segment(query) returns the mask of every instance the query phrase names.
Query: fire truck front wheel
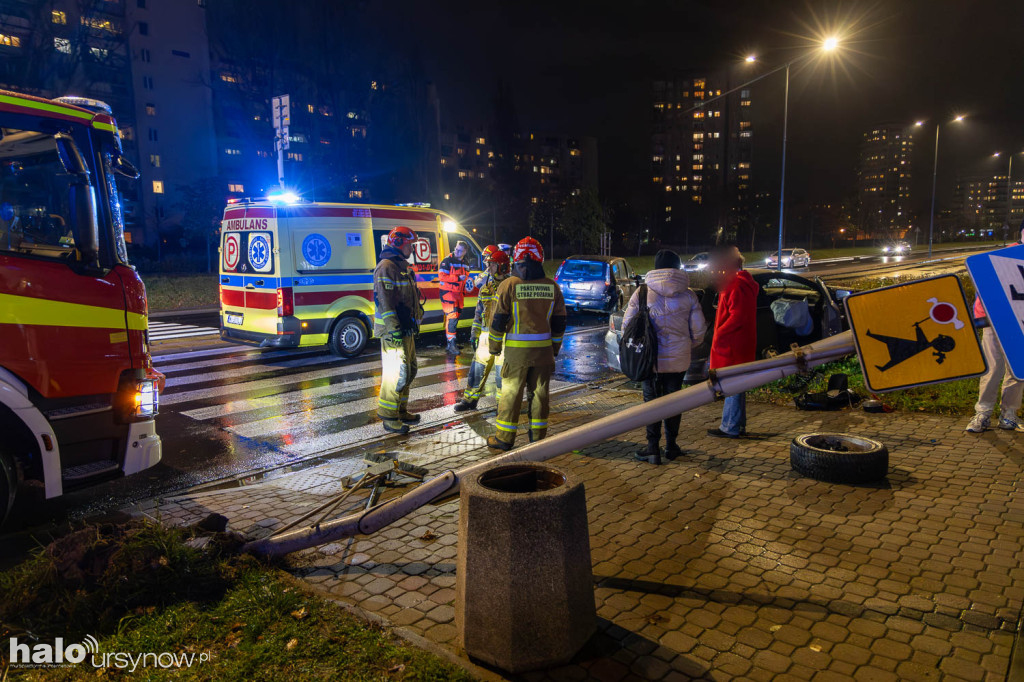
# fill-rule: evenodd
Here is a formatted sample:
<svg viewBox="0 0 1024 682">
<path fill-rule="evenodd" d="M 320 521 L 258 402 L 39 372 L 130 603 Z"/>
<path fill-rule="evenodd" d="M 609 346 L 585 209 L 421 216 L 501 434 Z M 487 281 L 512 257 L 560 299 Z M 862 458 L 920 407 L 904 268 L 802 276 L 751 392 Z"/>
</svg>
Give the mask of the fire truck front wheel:
<svg viewBox="0 0 1024 682">
<path fill-rule="evenodd" d="M 337 355 L 348 358 L 355 357 L 364 351 L 369 339 L 369 333 L 366 323 L 358 317 L 352 316 L 347 316 L 338 319 L 333 326 L 328 343 L 331 352 Z"/>
<path fill-rule="evenodd" d="M 2 528 L 13 506 L 18 483 L 18 478 L 17 469 L 13 458 L 0 449 L 0 528 Z"/>
</svg>

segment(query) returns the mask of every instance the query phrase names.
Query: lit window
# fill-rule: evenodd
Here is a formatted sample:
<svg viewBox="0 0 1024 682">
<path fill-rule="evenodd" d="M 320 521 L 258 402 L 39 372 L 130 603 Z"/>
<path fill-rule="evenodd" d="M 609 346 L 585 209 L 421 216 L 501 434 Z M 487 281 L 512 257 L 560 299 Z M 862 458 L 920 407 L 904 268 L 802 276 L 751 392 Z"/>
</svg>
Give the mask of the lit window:
<svg viewBox="0 0 1024 682">
<path fill-rule="evenodd" d="M 664 157 L 661 155 L 656 155 L 652 156 L 652 162 L 657 163 L 661 163 L 664 161 Z"/>
<path fill-rule="evenodd" d="M 376 90 L 378 89 L 378 85 L 377 81 L 371 81 L 370 86 L 371 90 Z"/>
<path fill-rule="evenodd" d="M 110 20 L 99 17 L 85 16 L 81 16 L 81 25 L 99 31 L 115 34 L 120 33 L 120 29 L 118 25 Z"/>
<path fill-rule="evenodd" d="M 461 156 L 465 155 L 465 148 L 461 147 L 457 147 L 457 153 L 460 157 Z"/>
<path fill-rule="evenodd" d="M 71 42 L 68 38 L 64 38 L 54 37 L 54 48 L 59 52 L 66 54 L 71 54 L 72 50 L 71 46 Z"/>
<path fill-rule="evenodd" d="M 224 72 L 219 76 L 223 82 L 232 83 L 238 83 L 238 78 L 233 74 Z"/>
<path fill-rule="evenodd" d="M 303 154 L 298 152 L 289 152 L 286 157 L 290 160 L 300 162 L 303 160 Z"/>
<path fill-rule="evenodd" d="M 289 135 L 289 141 L 299 143 L 306 143 L 306 137 L 304 134 L 298 133 L 299 134 Z"/>
<path fill-rule="evenodd" d="M 51 10 L 51 20 L 53 24 L 67 25 L 67 19 L 66 12 L 57 10 Z"/>
<path fill-rule="evenodd" d="M 700 119 L 704 118 L 704 113 L 702 112 L 694 112 L 693 117 L 695 119 Z"/>
<path fill-rule="evenodd" d="M 120 128 L 119 133 L 122 140 L 134 140 L 134 132 L 133 128 L 129 126 L 129 127 Z"/>
<path fill-rule="evenodd" d="M 749 129 L 751 126 L 751 122 L 749 121 L 740 121 L 739 126 L 741 130 Z"/>
<path fill-rule="evenodd" d="M 478 147 L 476 150 L 476 155 L 479 156 L 481 155 L 481 151 Z"/>
<path fill-rule="evenodd" d="M 322 106 L 318 109 L 320 114 L 325 117 L 329 117 L 333 116 L 333 112 L 328 106 Z"/>
<path fill-rule="evenodd" d="M 156 116 L 156 105 L 149 103 L 145 104 L 146 114 L 149 116 Z"/>
<path fill-rule="evenodd" d="M 741 100 L 740 106 L 745 107 L 749 107 L 751 103 L 750 104 L 750 100 Z"/>
<path fill-rule="evenodd" d="M 320 138 L 320 144 L 325 145 L 330 145 L 332 141 L 328 138 L 322 138 L 324 137 Z"/>
<path fill-rule="evenodd" d="M 487 156 L 490 159 L 494 158 L 494 152 L 492 151 L 488 151 Z"/>
<path fill-rule="evenodd" d="M 349 199 L 359 199 L 363 198 L 363 190 L 349 190 Z"/>
<path fill-rule="evenodd" d="M 313 104 L 308 104 L 307 107 L 308 113 L 313 113 L 315 112 L 315 108 Z"/>
<path fill-rule="evenodd" d="M 571 157 L 577 157 L 581 155 L 581 151 L 578 149 L 571 149 L 570 148 L 569 153 Z"/>
<path fill-rule="evenodd" d="M 353 138 L 366 138 L 367 134 L 367 130 L 366 126 L 353 126 L 351 129 L 351 134 Z"/>
<path fill-rule="evenodd" d="M 5 34 L 0 34 L 0 45 L 12 47 L 21 47 L 21 38 L 18 36 L 9 35 Z"/>
<path fill-rule="evenodd" d="M 479 179 L 485 179 L 486 175 L 484 172 L 479 172 L 478 175 Z"/>
<path fill-rule="evenodd" d="M 538 197 L 531 197 L 531 203 L 533 204 L 537 204 L 539 200 Z"/>
<path fill-rule="evenodd" d="M 241 150 L 236 148 L 225 148 L 224 153 L 227 155 L 241 155 Z"/>
<path fill-rule="evenodd" d="M 159 154 L 151 154 L 149 157 L 150 162 L 153 167 L 161 167 L 161 162 Z"/>
<path fill-rule="evenodd" d="M 663 177 L 661 176 L 654 176 L 652 180 L 654 184 L 661 184 L 663 181 Z"/>
<path fill-rule="evenodd" d="M 163 181 L 159 180 L 152 181 L 153 193 L 158 194 L 164 194 L 164 186 Z"/>
<path fill-rule="evenodd" d="M 244 192 L 244 185 L 240 183 L 229 183 L 228 187 L 228 191 L 232 193 L 240 193 Z"/>
<path fill-rule="evenodd" d="M 477 137 L 479 138 L 476 138 L 476 144 L 480 145 L 484 145 L 486 142 L 485 143 L 485 138 L 481 137 Z"/>
<path fill-rule="evenodd" d="M 448 164 L 448 160 L 444 158 L 442 158 L 441 161 L 441 166 L 447 166 Z"/>
<path fill-rule="evenodd" d="M 464 179 L 468 177 L 468 172 L 464 170 L 459 170 L 458 175 L 459 179 Z"/>
<path fill-rule="evenodd" d="M 450 195 L 449 193 L 445 193 L 444 195 L 444 199 L 447 201 L 450 200 Z"/>
</svg>

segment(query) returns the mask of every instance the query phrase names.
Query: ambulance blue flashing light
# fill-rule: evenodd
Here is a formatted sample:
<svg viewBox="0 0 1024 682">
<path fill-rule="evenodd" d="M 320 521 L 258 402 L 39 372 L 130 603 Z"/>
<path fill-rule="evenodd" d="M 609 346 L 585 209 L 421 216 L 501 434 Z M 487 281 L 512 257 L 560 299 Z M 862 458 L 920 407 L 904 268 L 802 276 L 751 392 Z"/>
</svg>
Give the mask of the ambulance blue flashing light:
<svg viewBox="0 0 1024 682">
<path fill-rule="evenodd" d="M 277 203 L 290 204 L 295 204 L 301 202 L 301 197 L 295 193 L 290 191 L 285 191 L 283 192 L 276 192 L 268 195 L 266 200 Z"/>
</svg>

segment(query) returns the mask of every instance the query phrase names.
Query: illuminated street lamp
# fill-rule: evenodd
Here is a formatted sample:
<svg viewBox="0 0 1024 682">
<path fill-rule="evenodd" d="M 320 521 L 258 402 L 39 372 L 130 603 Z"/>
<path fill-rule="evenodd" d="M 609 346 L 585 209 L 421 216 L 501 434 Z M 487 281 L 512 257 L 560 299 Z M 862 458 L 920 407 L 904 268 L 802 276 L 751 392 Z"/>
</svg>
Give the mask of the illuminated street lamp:
<svg viewBox="0 0 1024 682">
<path fill-rule="evenodd" d="M 781 157 L 781 170 L 779 212 L 778 254 L 777 269 L 782 271 L 782 256 L 784 236 L 785 177 L 786 165 L 786 156 L 788 137 L 788 111 L 790 68 L 794 62 L 808 58 L 815 53 L 811 52 L 784 64 L 785 74 L 782 152 Z M 839 38 L 831 35 L 822 41 L 820 48 L 823 52 L 829 53 L 835 51 L 839 45 Z M 752 55 L 746 58 L 746 62 L 754 62 L 757 58 Z"/>
<path fill-rule="evenodd" d="M 936 190 L 939 135 L 941 127 L 941 123 L 936 123 L 935 144 L 933 166 L 933 181 L 930 215 L 928 251 L 928 257 L 931 258 L 933 251 L 933 244 L 934 222 Z M 961 123 L 965 119 L 965 115 L 957 115 L 951 122 Z M 920 127 L 924 125 L 925 120 L 920 120 L 915 123 L 915 127 Z"/>
</svg>

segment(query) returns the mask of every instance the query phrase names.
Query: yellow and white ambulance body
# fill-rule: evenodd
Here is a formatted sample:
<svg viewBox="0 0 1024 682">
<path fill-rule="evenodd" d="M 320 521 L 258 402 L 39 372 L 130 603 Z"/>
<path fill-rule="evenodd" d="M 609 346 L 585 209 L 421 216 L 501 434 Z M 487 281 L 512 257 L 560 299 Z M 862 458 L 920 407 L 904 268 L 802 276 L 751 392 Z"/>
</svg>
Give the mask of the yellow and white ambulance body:
<svg viewBox="0 0 1024 682">
<path fill-rule="evenodd" d="M 220 249 L 220 326 L 222 339 L 265 347 L 303 347 L 327 344 L 334 353 L 348 357 L 363 351 L 372 332 L 374 311 L 372 274 L 388 234 L 395 226 L 406 225 L 418 235 L 410 261 L 426 304 L 422 331 L 439 331 L 444 327 L 438 289 L 438 265 L 460 239 L 470 245 L 466 260 L 474 274 L 480 272 L 482 261 L 479 245 L 455 220 L 442 211 L 421 207 L 295 202 L 249 201 L 227 205 L 223 215 Z M 471 326 L 475 307 L 477 289 L 468 290 L 459 326 Z"/>
</svg>

